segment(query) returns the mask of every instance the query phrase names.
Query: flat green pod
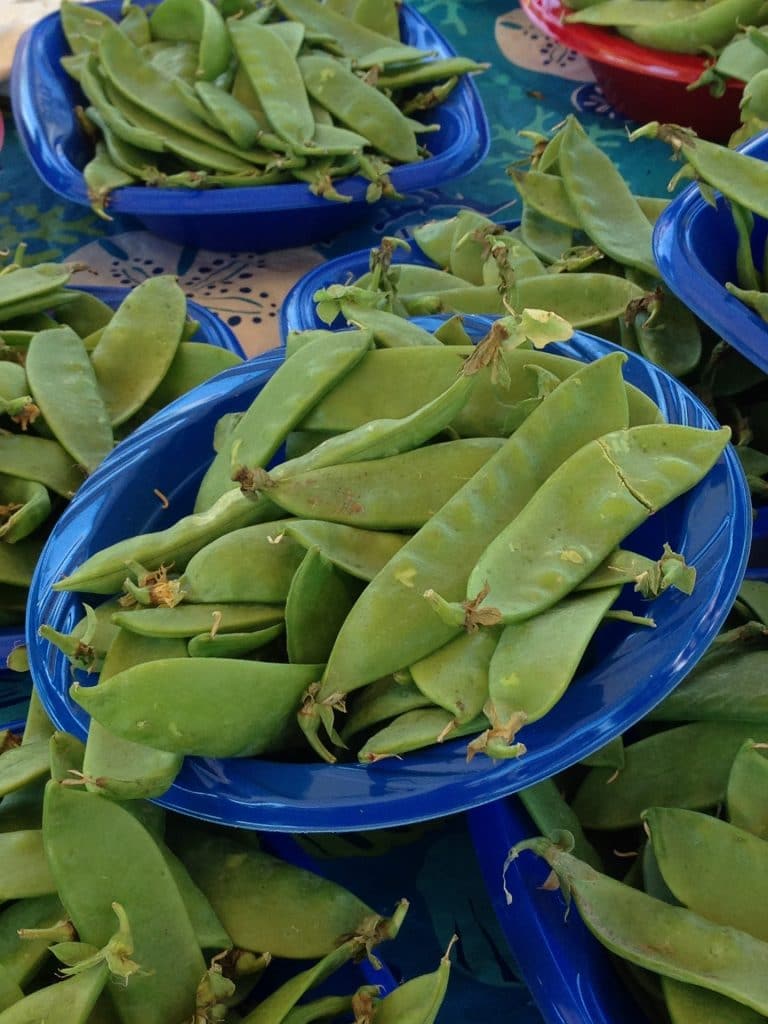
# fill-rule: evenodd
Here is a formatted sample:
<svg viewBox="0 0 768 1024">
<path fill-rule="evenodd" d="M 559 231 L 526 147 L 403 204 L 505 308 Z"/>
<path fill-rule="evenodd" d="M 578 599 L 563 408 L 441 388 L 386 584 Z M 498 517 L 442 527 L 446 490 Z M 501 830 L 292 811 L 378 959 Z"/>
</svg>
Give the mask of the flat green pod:
<svg viewBox="0 0 768 1024">
<path fill-rule="evenodd" d="M 740 747 L 733 761 L 728 779 L 726 794 L 726 802 L 728 818 L 733 825 L 746 830 L 762 839 L 768 839 L 768 759 L 763 752 L 764 746 L 749 739 Z"/>
<path fill-rule="evenodd" d="M 231 633 L 256 630 L 282 622 L 285 613 L 282 606 L 272 605 L 237 603 L 223 604 L 184 604 L 171 608 L 138 608 L 114 613 L 112 620 L 114 624 L 131 633 L 147 637 L 168 638 L 189 638 L 214 629 L 220 633 Z"/>
<path fill-rule="evenodd" d="M 106 964 L 102 963 L 66 979 L 30 993 L 0 1014 L 0 1024 L 38 1024 L 43 1021 L 55 1018 L 57 1024 L 87 1024 L 92 1010 L 108 981 L 109 973 Z"/>
<path fill-rule="evenodd" d="M 28 986 L 47 957 L 50 938 L 21 939 L 18 929 L 48 929 L 67 916 L 56 892 L 42 896 L 20 899 L 0 909 L 0 962 L 13 980 L 23 988 Z"/>
<path fill-rule="evenodd" d="M 353 604 L 357 588 L 352 587 L 352 580 L 345 576 L 315 547 L 310 547 L 295 572 L 286 598 L 285 623 L 288 657 L 291 662 L 301 664 L 326 662 L 340 627 Z"/>
<path fill-rule="evenodd" d="M 43 833 L 38 829 L 27 829 L 0 834 L 0 855 L 3 865 L 2 877 L 0 877 L 0 900 L 22 899 L 28 897 L 51 895 L 56 892 L 56 885 L 48 865 L 43 846 Z"/>
<path fill-rule="evenodd" d="M 760 1024 L 765 1020 L 764 1016 L 738 1002 L 704 988 L 663 976 L 661 981 L 665 1002 L 672 1024 Z"/>
<path fill-rule="evenodd" d="M 5 750 L 0 755 L 0 796 L 4 796 L 19 789 L 28 784 L 48 775 L 49 769 L 48 740 L 43 739 Z"/>
<path fill-rule="evenodd" d="M 198 634 L 190 638 L 187 645 L 189 657 L 225 657 L 240 658 L 264 647 L 285 633 L 285 625 L 280 622 L 262 629 L 247 632 L 215 633 L 210 632 Z"/>
<path fill-rule="evenodd" d="M 47 519 L 51 511 L 51 501 L 46 487 L 37 481 L 25 480 L 5 474 L 0 474 L 0 537 L 7 543 L 13 544 L 32 533 Z"/>
<path fill-rule="evenodd" d="M 348 706 L 348 711 L 340 731 L 341 738 L 346 744 L 354 736 L 407 711 L 432 706 L 434 702 L 424 695 L 413 682 L 400 683 L 391 676 L 387 676 L 368 685 L 355 693 Z"/>
<path fill-rule="evenodd" d="M 429 701 L 451 713 L 458 722 L 466 722 L 476 718 L 481 713 L 489 697 L 489 669 L 499 640 L 500 630 L 494 628 L 472 632 L 464 632 L 426 657 L 410 666 L 410 672 L 415 686 Z"/>
</svg>

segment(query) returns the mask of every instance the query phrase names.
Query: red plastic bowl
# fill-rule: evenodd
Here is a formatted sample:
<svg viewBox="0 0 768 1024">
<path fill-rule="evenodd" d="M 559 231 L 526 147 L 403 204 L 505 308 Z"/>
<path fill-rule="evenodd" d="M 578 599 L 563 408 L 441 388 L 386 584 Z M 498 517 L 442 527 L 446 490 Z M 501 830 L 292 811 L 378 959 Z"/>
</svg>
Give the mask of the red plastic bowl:
<svg viewBox="0 0 768 1024">
<path fill-rule="evenodd" d="M 688 92 L 686 87 L 698 79 L 708 63 L 706 57 L 656 50 L 641 46 L 609 30 L 584 24 L 564 22 L 569 9 L 557 0 L 521 0 L 521 6 L 535 26 L 564 46 L 578 52 L 587 60 L 608 102 L 625 116 L 642 123 L 653 120 L 676 123 L 694 129 L 699 136 L 717 141 L 725 141 L 739 125 L 739 102 L 743 88 L 742 82 L 731 79 L 723 96 L 715 99 L 705 86 Z"/>
</svg>

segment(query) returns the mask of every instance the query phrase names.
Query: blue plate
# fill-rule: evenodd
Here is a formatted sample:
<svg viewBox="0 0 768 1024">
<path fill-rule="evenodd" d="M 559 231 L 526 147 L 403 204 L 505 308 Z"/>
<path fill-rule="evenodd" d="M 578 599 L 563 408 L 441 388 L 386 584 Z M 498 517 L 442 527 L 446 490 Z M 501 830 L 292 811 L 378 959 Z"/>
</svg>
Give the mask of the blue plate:
<svg viewBox="0 0 768 1024">
<path fill-rule="evenodd" d="M 205 249 L 261 252 L 309 243 L 336 235 L 371 212 L 365 197 L 368 182 L 358 175 L 335 183 L 338 191 L 352 198 L 344 203 L 317 198 L 304 183 L 200 190 L 124 187 L 112 194 L 110 213 L 136 216 L 150 231 L 181 244 Z M 43 182 L 63 198 L 89 206 L 82 174 L 90 152 L 72 109 L 85 101 L 76 83 L 61 69 L 59 58 L 70 51 L 60 26 L 60 15 L 55 11 L 30 28 L 18 43 L 11 75 L 11 98 L 14 120 L 30 160 Z M 389 178 L 401 194 L 434 187 L 468 173 L 483 160 L 491 144 L 488 122 L 477 88 L 466 75 L 443 104 L 420 119 L 440 125 L 440 130 L 420 137 L 433 155 L 422 161 L 395 167 Z M 405 4 L 400 8 L 404 41 L 442 57 L 456 55 L 449 43 L 420 13 Z M 108 0 L 92 5 L 118 19 L 121 6 L 120 0 Z"/>
<path fill-rule="evenodd" d="M 644 716 L 678 684 L 708 647 L 731 606 L 744 572 L 750 539 L 750 500 L 740 465 L 730 446 L 704 481 L 649 520 L 627 543 L 657 559 L 666 540 L 696 567 L 699 581 L 691 598 L 670 589 L 651 605 L 658 627 L 651 631 L 614 622 L 601 629 L 592 660 L 551 713 L 525 729 L 529 753 L 520 759 L 493 764 L 480 756 L 466 764 L 466 741 L 448 741 L 429 750 L 374 764 L 277 763 L 265 760 L 188 758 L 178 780 L 158 802 L 183 813 L 232 826 L 292 832 L 363 830 L 416 822 L 482 805 L 559 772 L 600 747 Z M 199 482 L 209 462 L 214 424 L 223 413 L 245 409 L 283 361 L 283 350 L 275 350 L 223 373 L 167 407 L 120 445 L 83 485 L 54 528 L 33 576 L 27 632 L 31 670 L 44 704 L 57 727 L 84 738 L 89 717 L 69 698 L 70 668 L 64 655 L 36 635 L 43 622 L 67 633 L 80 616 L 82 595 L 52 592 L 51 585 L 103 547 L 141 531 L 163 529 L 191 509 Z M 713 418 L 678 381 L 635 355 L 629 355 L 624 376 L 654 399 L 670 422 L 715 428 Z M 553 351 L 588 361 L 617 350 L 613 345 L 578 331 L 570 343 L 551 347 Z M 486 332 L 492 321 L 479 317 L 466 320 L 476 335 Z M 158 486 L 169 498 L 169 508 L 161 508 L 152 490 Z M 640 607 L 637 595 L 628 594 L 628 606 Z"/>
<path fill-rule="evenodd" d="M 768 323 L 723 287 L 727 281 L 737 283 L 736 263 L 737 233 L 731 214 L 723 197 L 718 194 L 716 208 L 705 201 L 697 184 L 692 184 L 676 197 L 658 219 L 653 236 L 654 256 L 660 272 L 668 286 L 687 306 L 719 335 L 764 372 L 768 373 Z M 765 241 L 768 234 L 768 222 L 756 216 L 753 235 L 753 255 L 757 266 L 762 267 Z M 768 131 L 737 148 L 741 152 L 760 159 L 768 159 Z"/>
<path fill-rule="evenodd" d="M 524 980 L 546 1024 L 649 1024 L 648 1020 L 619 977 L 605 948 L 591 935 L 573 906 L 568 913 L 563 895 L 540 889 L 549 874 L 547 862 L 526 850 L 504 870 L 508 850 L 520 841 L 540 834 L 519 800 L 509 799 L 475 809 L 468 816 L 471 835 L 492 904 Z"/>
<path fill-rule="evenodd" d="M 192 340 L 205 342 L 214 346 L 228 350 L 245 360 L 245 354 L 237 339 L 229 327 L 212 311 L 188 299 L 187 304 L 187 315 L 200 324 Z M 8 657 L 15 648 L 25 643 L 24 625 L 0 627 L 0 685 L 7 672 L 6 665 Z M 115 310 L 132 290 L 124 287 L 71 286 L 94 295 Z"/>
</svg>

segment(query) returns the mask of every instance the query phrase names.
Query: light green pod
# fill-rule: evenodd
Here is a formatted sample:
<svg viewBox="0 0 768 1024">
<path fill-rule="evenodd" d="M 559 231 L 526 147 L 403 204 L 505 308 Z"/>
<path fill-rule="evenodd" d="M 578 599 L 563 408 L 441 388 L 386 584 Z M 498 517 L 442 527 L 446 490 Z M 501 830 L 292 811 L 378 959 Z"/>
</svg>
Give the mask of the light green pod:
<svg viewBox="0 0 768 1024">
<path fill-rule="evenodd" d="M 128 632 L 146 637 L 167 638 L 191 638 L 205 632 L 232 633 L 257 630 L 282 622 L 284 615 L 283 606 L 239 603 L 221 604 L 184 604 L 171 608 L 140 608 L 113 613 L 113 623 Z"/>
<path fill-rule="evenodd" d="M 651 718 L 660 721 L 738 721 L 751 720 L 768 725 L 768 697 L 764 683 L 768 660 L 768 650 L 746 645 L 736 646 L 715 644 L 676 689 L 651 712 Z"/>
<path fill-rule="evenodd" d="M 471 721 L 481 713 L 489 695 L 489 668 L 501 633 L 497 628 L 463 633 L 431 654 L 410 666 L 412 679 L 419 691 L 434 704 L 445 709 L 460 723 Z"/>
<path fill-rule="evenodd" d="M 21 788 L 29 783 L 46 776 L 49 770 L 48 739 L 42 739 L 5 750 L 0 756 L 0 796 L 4 796 Z"/>
<path fill-rule="evenodd" d="M 87 1024 L 92 1010 L 108 981 L 109 973 L 106 964 L 99 964 L 73 976 L 31 993 L 0 1014 L 0 1024 L 38 1024 L 43 1021 L 56 1019 L 56 1024 Z"/>
<path fill-rule="evenodd" d="M 451 967 L 449 946 L 436 971 L 407 980 L 385 996 L 376 1007 L 374 1019 L 380 1024 L 434 1024 L 445 999 Z"/>
<path fill-rule="evenodd" d="M 550 778 L 520 791 L 518 795 L 525 808 L 539 831 L 549 838 L 553 838 L 555 834 L 567 830 L 574 839 L 574 855 L 598 870 L 602 869 L 601 858 L 585 834 L 577 817 L 558 789 L 554 780 Z"/>
<path fill-rule="evenodd" d="M 733 1000 L 701 987 L 662 976 L 661 983 L 665 1002 L 672 1024 L 761 1024 L 765 1017 L 746 1006 Z"/>
<path fill-rule="evenodd" d="M 442 708 L 426 707 L 402 713 L 368 739 L 358 751 L 357 758 L 361 763 L 374 763 L 385 758 L 396 756 L 433 745 L 447 739 L 453 739 L 479 732 L 487 726 L 487 720 L 483 715 L 459 724 L 451 713 Z"/>
<path fill-rule="evenodd" d="M 285 633 L 285 625 L 281 622 L 263 629 L 246 632 L 218 633 L 212 635 L 210 631 L 193 636 L 188 642 L 187 649 L 190 657 L 223 657 L 240 658 L 265 646 Z"/>
<path fill-rule="evenodd" d="M 56 892 L 46 895 L 18 900 L 0 909 L 0 962 L 11 979 L 23 988 L 27 988 L 48 955 L 49 938 L 22 939 L 19 935 L 19 929 L 48 929 L 65 918 L 66 914 Z"/>
<path fill-rule="evenodd" d="M 409 536 L 403 533 L 367 530 L 342 524 L 310 520 L 293 519 L 286 522 L 285 532 L 305 548 L 317 547 L 322 555 L 347 574 L 366 581 L 372 580 L 406 543 Z"/>
<path fill-rule="evenodd" d="M 764 840 L 768 837 L 768 760 L 762 752 L 762 746 L 749 739 L 740 747 L 733 761 L 727 783 L 726 800 L 728 819 L 732 824 L 753 834 Z"/>
<path fill-rule="evenodd" d="M 0 900 L 19 899 L 56 893 L 56 886 L 48 865 L 43 846 L 43 833 L 36 828 L 0 834 L 0 858 L 4 867 L 0 879 Z"/>
<path fill-rule="evenodd" d="M 13 978 L 8 970 L 0 963 L 0 1013 L 12 1006 L 25 997 L 23 991 Z"/>
<path fill-rule="evenodd" d="M 290 662 L 298 664 L 326 663 L 339 629 L 353 604 L 357 588 L 353 589 L 351 580 L 340 573 L 333 564 L 315 547 L 310 547 L 306 552 L 292 579 L 286 600 L 285 622 L 288 658 Z"/>
<path fill-rule="evenodd" d="M 412 682 L 400 683 L 391 676 L 387 676 L 368 685 L 353 694 L 349 706 L 349 711 L 340 733 L 342 740 L 346 743 L 357 734 L 396 717 L 408 711 L 433 706 L 434 702 L 424 695 L 420 689 Z"/>
<path fill-rule="evenodd" d="M 5 542 L 13 544 L 32 533 L 47 519 L 51 511 L 51 501 L 46 487 L 38 482 L 0 474 L 0 535 Z"/>
</svg>

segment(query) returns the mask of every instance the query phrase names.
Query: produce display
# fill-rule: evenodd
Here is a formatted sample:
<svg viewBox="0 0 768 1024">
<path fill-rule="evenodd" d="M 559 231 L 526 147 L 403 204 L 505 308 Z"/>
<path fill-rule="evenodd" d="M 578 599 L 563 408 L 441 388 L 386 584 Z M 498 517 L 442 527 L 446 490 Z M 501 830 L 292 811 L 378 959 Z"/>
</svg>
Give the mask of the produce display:
<svg viewBox="0 0 768 1024">
<path fill-rule="evenodd" d="M 132 184 L 177 188 L 240 187 L 304 181 L 316 195 L 340 201 L 350 201 L 335 189 L 333 181 L 357 173 L 369 180 L 368 201 L 396 193 L 387 175 L 393 165 L 414 163 L 429 155 L 428 135 L 441 126 L 413 116 L 429 111 L 450 95 L 464 73 L 483 71 L 486 66 L 462 57 L 437 58 L 402 39 L 396 0 L 359 4 L 352 17 L 316 0 L 282 0 L 274 5 L 227 2 L 220 7 L 205 0 L 165 0 L 150 11 L 130 3 L 118 23 L 100 11 L 66 0 L 62 5 L 62 26 L 72 53 L 61 61 L 67 72 L 78 81 L 88 101 L 82 113 L 84 127 L 95 139 L 95 154 L 83 171 L 94 210 L 102 212 L 113 189 Z"/>
<path fill-rule="evenodd" d="M 123 436 L 158 409 L 220 371 L 241 361 L 236 352 L 197 340 L 199 324 L 189 319 L 186 297 L 174 277 L 163 275 L 148 280 L 131 291 L 123 290 L 116 309 L 91 292 L 66 287 L 76 266 L 65 263 L 25 263 L 22 247 L 0 272 L 0 395 L 4 420 L 0 446 L 0 624 L 23 623 L 29 583 L 44 541 L 57 514 Z"/>
</svg>

